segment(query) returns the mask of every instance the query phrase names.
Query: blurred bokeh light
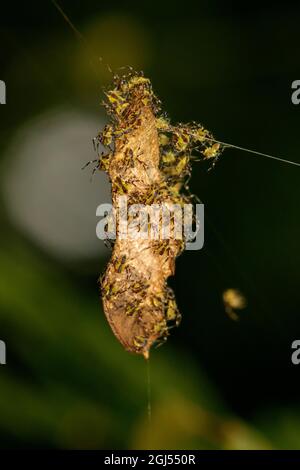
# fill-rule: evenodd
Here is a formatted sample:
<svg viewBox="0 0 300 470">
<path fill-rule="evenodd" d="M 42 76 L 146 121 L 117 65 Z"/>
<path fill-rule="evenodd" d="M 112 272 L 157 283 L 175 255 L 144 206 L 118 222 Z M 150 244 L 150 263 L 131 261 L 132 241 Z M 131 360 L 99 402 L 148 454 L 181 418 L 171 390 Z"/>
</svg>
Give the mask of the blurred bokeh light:
<svg viewBox="0 0 300 470">
<path fill-rule="evenodd" d="M 6 164 L 3 186 L 4 190 L 4 199 L 7 210 L 16 226 L 44 248 L 60 258 L 91 258 L 106 249 L 101 241 L 97 240 L 95 230 L 97 205 L 111 201 L 109 183 L 105 174 L 98 172 L 94 175 L 92 171 L 97 163 L 92 163 L 84 172 L 80 171 L 86 163 L 95 159 L 95 153 L 92 146 L 91 135 L 96 135 L 103 122 L 95 117 L 74 110 L 58 109 L 36 118 L 18 131 L 4 157 Z"/>
</svg>

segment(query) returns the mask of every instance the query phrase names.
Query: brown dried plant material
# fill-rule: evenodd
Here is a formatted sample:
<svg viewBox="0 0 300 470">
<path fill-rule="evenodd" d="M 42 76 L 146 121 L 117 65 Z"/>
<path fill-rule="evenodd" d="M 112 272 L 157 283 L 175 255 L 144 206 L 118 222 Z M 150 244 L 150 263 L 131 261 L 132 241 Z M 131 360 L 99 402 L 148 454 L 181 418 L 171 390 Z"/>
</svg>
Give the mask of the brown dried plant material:
<svg viewBox="0 0 300 470">
<path fill-rule="evenodd" d="M 94 140 L 107 146 L 108 151 L 99 158 L 98 167 L 107 172 L 111 183 L 113 207 L 117 208 L 119 196 L 126 196 L 128 207 L 134 204 L 143 204 L 147 206 L 154 204 L 166 205 L 177 204 L 181 207 L 192 200 L 192 196 L 188 193 L 187 180 L 190 176 L 190 162 L 193 158 L 192 150 L 204 159 L 216 159 L 221 152 L 220 144 L 212 144 L 212 136 L 200 125 L 194 124 L 172 126 L 166 117 L 161 114 L 159 102 L 152 90 L 150 81 L 141 74 L 130 72 L 123 77 L 114 76 L 114 88 L 107 92 L 105 106 L 111 121 Z M 184 250 L 184 240 L 179 240 L 172 236 L 168 239 L 120 239 L 120 218 L 116 215 L 116 237 L 111 258 L 103 275 L 100 279 L 101 290 L 105 315 L 116 337 L 128 351 L 140 354 L 147 358 L 152 345 L 167 338 L 171 326 L 178 325 L 181 317 L 177 307 L 173 292 L 167 284 L 168 277 L 175 274 L 175 259 Z"/>
</svg>

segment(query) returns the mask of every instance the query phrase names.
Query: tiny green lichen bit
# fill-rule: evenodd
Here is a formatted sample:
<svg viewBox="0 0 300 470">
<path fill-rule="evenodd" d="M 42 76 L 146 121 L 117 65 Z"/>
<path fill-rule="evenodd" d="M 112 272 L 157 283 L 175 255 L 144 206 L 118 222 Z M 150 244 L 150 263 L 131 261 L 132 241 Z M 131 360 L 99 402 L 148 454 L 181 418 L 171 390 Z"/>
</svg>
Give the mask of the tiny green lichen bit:
<svg viewBox="0 0 300 470">
<path fill-rule="evenodd" d="M 172 125 L 166 115 L 161 113 L 160 102 L 153 92 L 150 81 L 140 73 L 130 71 L 125 76 L 114 76 L 114 85 L 112 89 L 105 92 L 106 98 L 104 105 L 111 121 L 95 139 L 96 146 L 103 145 L 108 149 L 99 157 L 98 168 L 107 172 L 111 183 L 113 206 L 117 207 L 118 196 L 126 195 L 128 208 L 133 204 L 179 204 L 181 208 L 186 203 L 193 202 L 193 197 L 188 190 L 188 182 L 191 175 L 191 164 L 193 160 L 211 160 L 214 165 L 222 150 L 221 146 L 204 127 L 196 123 Z M 175 259 L 184 250 L 185 242 L 172 236 L 168 239 L 119 239 L 118 234 L 118 217 L 116 217 L 116 237 L 111 258 L 104 273 L 100 278 L 100 284 L 105 315 L 114 333 L 126 350 L 148 357 L 151 346 L 163 342 L 169 334 L 170 328 L 179 324 L 181 318 L 172 289 L 167 284 L 168 277 L 175 274 Z"/>
</svg>

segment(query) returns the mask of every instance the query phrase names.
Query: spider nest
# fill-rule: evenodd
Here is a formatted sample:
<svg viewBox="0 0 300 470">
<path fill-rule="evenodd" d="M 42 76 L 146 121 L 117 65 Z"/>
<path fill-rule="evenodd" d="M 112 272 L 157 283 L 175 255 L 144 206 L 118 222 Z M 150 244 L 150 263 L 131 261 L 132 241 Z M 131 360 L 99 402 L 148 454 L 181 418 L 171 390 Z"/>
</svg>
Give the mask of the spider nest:
<svg viewBox="0 0 300 470">
<path fill-rule="evenodd" d="M 153 92 L 150 80 L 141 73 L 130 71 L 122 76 L 115 76 L 112 88 L 104 93 L 106 97 L 104 104 L 110 121 L 94 140 L 97 147 L 100 143 L 108 149 L 99 156 L 98 168 L 108 173 L 111 184 L 113 206 L 117 209 L 120 196 L 126 196 L 128 208 L 139 203 L 148 207 L 153 205 L 182 207 L 194 200 L 188 189 L 188 181 L 191 175 L 191 164 L 193 160 L 211 160 L 213 165 L 223 149 L 203 126 L 196 123 L 172 125 L 166 115 L 161 112 L 161 104 Z M 147 359 L 151 347 L 162 342 L 168 337 L 171 327 L 179 325 L 181 317 L 172 289 L 167 285 L 167 279 L 175 273 L 175 260 L 185 248 L 185 238 L 177 239 L 173 236 L 166 239 L 161 237 L 132 239 L 120 236 L 120 216 L 118 212 L 115 218 L 116 228 L 116 237 L 114 241 L 112 255 L 104 273 L 100 278 L 100 285 L 105 315 L 116 337 L 128 351 L 144 355 Z"/>
</svg>

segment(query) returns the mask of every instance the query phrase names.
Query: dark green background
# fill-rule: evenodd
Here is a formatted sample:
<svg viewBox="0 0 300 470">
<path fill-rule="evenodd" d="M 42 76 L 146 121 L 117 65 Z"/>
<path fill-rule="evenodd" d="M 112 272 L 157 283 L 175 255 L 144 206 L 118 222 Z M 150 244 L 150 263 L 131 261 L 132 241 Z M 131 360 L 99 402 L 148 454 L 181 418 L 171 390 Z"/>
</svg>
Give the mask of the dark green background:
<svg viewBox="0 0 300 470">
<path fill-rule="evenodd" d="M 95 448 L 128 448 L 149 446 L 163 448 L 300 448 L 299 367 L 291 364 L 291 342 L 300 337 L 299 292 L 299 168 L 230 149 L 225 152 L 213 171 L 207 172 L 207 165 L 195 166 L 191 187 L 204 203 L 206 212 L 205 245 L 201 251 L 184 253 L 177 261 L 176 277 L 172 281 L 183 317 L 182 324 L 163 347 L 154 352 L 151 361 L 152 401 L 152 436 L 148 436 L 146 366 L 143 361 L 123 351 L 106 324 L 99 301 L 96 281 L 106 262 L 102 256 L 82 261 L 57 259 L 16 228 L 5 205 L 1 201 L 0 266 L 0 339 L 6 340 L 8 363 L 0 368 L 0 447 Z M 299 137 L 300 107 L 291 103 L 291 82 L 300 78 L 299 47 L 299 7 L 275 2 L 225 2 L 214 0 L 196 2 L 110 2 L 61 0 L 60 4 L 86 39 L 79 40 L 50 1 L 1 4 L 0 29 L 0 79 L 7 81 L 8 103 L 0 108 L 0 144 L 1 172 L 4 179 L 9 163 L 5 156 L 18 128 L 31 119 L 52 108 L 69 104 L 86 112 L 103 114 L 100 107 L 101 89 L 110 79 L 105 63 L 114 68 L 129 65 L 146 72 L 172 121 L 197 121 L 203 123 L 218 139 L 299 162 Z M 221 293 L 228 287 L 237 287 L 247 296 L 248 308 L 240 313 L 240 322 L 234 322 L 225 315 Z"/>
</svg>

